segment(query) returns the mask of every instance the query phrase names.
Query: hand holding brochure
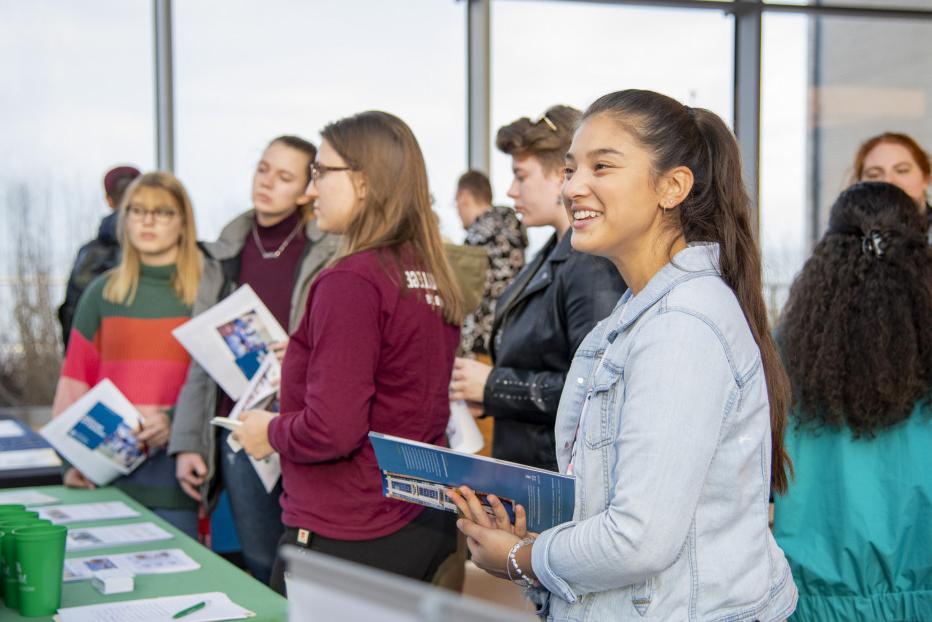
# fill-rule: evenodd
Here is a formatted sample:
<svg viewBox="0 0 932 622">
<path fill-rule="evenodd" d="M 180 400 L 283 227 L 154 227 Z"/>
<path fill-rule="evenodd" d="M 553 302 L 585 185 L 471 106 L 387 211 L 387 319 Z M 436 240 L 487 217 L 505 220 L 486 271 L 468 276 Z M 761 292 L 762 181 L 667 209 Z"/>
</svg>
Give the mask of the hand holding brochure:
<svg viewBox="0 0 932 622">
<path fill-rule="evenodd" d="M 38 432 L 68 461 L 97 485 L 105 485 L 122 475 L 128 475 L 147 458 L 135 436 L 142 419 L 139 412 L 109 379 L 104 379 Z"/>
<path fill-rule="evenodd" d="M 370 437 L 382 475 L 383 492 L 385 496 L 434 508 L 457 512 L 456 506 L 445 496 L 444 488 L 466 485 L 475 491 L 482 501 L 489 493 L 501 499 L 513 521 L 515 504 L 521 504 L 527 512 L 528 531 L 540 532 L 572 519 L 573 514 L 575 481 L 573 477 L 541 469 L 495 459 L 458 452 L 445 448 L 370 431 Z"/>
<path fill-rule="evenodd" d="M 259 368 L 269 349 L 270 344 L 284 341 L 289 337 L 249 285 L 243 285 L 235 292 L 214 306 L 175 329 L 173 334 L 179 342 L 232 399 L 238 400 Z"/>
</svg>

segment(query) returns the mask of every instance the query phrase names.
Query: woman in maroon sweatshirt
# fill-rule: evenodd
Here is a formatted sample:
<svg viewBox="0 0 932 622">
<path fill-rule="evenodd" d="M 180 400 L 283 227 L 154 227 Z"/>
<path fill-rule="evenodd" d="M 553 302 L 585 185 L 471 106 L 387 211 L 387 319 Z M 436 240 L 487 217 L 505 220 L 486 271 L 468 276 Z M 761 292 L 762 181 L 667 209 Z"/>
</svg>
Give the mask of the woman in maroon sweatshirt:
<svg viewBox="0 0 932 622">
<path fill-rule="evenodd" d="M 343 235 L 343 246 L 329 267 L 320 273 L 310 291 L 306 313 L 289 342 L 282 369 L 281 415 L 254 410 L 241 416 L 242 426 L 234 435 L 252 457 L 261 458 L 278 451 L 282 465 L 284 534 L 281 541 L 427 581 L 456 546 L 455 515 L 382 497 L 380 473 L 367 432 L 384 432 L 432 444 L 442 444 L 449 415 L 448 387 L 462 319 L 462 300 L 451 269 L 445 258 L 436 220 L 432 212 L 423 155 L 410 128 L 400 119 L 384 112 L 365 112 L 325 126 L 308 190 L 320 230 Z M 271 586 L 284 593 L 283 564 L 276 560 Z"/>
</svg>

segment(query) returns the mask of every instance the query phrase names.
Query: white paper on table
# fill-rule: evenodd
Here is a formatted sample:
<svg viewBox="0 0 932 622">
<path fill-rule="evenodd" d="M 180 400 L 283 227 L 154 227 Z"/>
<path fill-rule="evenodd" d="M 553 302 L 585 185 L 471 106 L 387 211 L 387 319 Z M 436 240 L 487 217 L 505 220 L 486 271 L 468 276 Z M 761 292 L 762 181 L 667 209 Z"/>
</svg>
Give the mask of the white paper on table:
<svg viewBox="0 0 932 622">
<path fill-rule="evenodd" d="M 446 431 L 451 450 L 467 453 L 476 453 L 482 449 L 484 445 L 483 437 L 464 400 L 450 401 L 450 417 Z"/>
<path fill-rule="evenodd" d="M 98 485 L 106 485 L 121 475 L 129 474 L 145 460 L 146 456 L 139 448 L 135 433 L 139 428 L 142 419 L 139 412 L 109 379 L 104 379 L 63 412 L 42 428 L 39 432 L 60 454 L 89 479 Z"/>
<path fill-rule="evenodd" d="M 56 524 L 62 524 L 74 522 L 130 518 L 137 517 L 141 514 L 121 501 L 105 502 L 57 505 L 38 508 L 39 517 L 49 520 Z"/>
<path fill-rule="evenodd" d="M 247 283 L 217 304 L 172 331 L 175 337 L 194 359 L 232 399 L 238 400 L 246 389 L 250 379 L 240 366 L 243 360 L 250 360 L 257 355 L 261 359 L 268 350 L 269 344 L 287 340 L 288 335 Z"/>
<path fill-rule="evenodd" d="M 80 528 L 70 528 L 67 534 L 66 551 L 76 551 L 110 547 L 163 540 L 172 539 L 173 535 L 151 522 L 142 522 L 107 526 Z"/>
<path fill-rule="evenodd" d="M 25 435 L 25 430 L 19 423 L 13 420 L 5 419 L 0 420 L 0 438 L 6 438 L 17 437 Z"/>
<path fill-rule="evenodd" d="M 33 490 L 26 489 L 24 490 L 14 490 L 7 492 L 0 493 L 0 504 L 21 504 L 29 507 L 58 503 L 61 499 Z"/>
<path fill-rule="evenodd" d="M 65 559 L 63 578 L 64 582 L 68 582 L 91 579 L 94 572 L 105 570 L 115 569 L 133 575 L 178 573 L 199 569 L 201 566 L 180 549 L 162 549 L 156 550 Z"/>
<path fill-rule="evenodd" d="M 17 450 L 13 450 L 0 452 L 0 470 L 7 470 L 48 467 L 57 467 L 62 465 L 61 461 L 54 449 L 48 448 L 37 448 L 39 449 Z"/>
<path fill-rule="evenodd" d="M 281 369 L 274 355 L 269 355 L 263 361 L 259 369 L 255 374 L 241 397 L 230 412 L 229 419 L 237 421 L 243 411 L 262 406 L 270 401 L 278 393 Z M 250 456 L 248 457 L 256 473 L 267 492 L 271 493 L 281 475 L 280 455 L 275 453 L 262 460 L 257 460 Z M 227 436 L 227 443 L 234 452 L 240 451 L 242 447 L 238 442 L 234 440 L 232 434 Z"/>
<path fill-rule="evenodd" d="M 172 620 L 173 615 L 200 602 L 208 602 L 207 606 L 181 618 L 186 622 L 218 622 L 224 620 L 236 620 L 254 617 L 255 613 L 244 608 L 231 601 L 227 595 L 220 592 L 213 592 L 125 601 L 77 607 L 62 608 L 57 611 L 61 622 L 164 622 Z"/>
</svg>

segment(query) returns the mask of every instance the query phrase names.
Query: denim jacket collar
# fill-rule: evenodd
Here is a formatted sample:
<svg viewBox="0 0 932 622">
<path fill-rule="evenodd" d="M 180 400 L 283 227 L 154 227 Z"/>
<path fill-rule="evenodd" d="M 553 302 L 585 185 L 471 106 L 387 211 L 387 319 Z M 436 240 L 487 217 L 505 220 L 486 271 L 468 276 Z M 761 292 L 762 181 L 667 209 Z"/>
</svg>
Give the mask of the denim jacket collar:
<svg viewBox="0 0 932 622">
<path fill-rule="evenodd" d="M 628 305 L 622 312 L 618 325 L 609 333 L 608 338 L 611 343 L 618 334 L 624 331 L 677 284 L 700 276 L 719 275 L 719 244 L 711 242 L 693 242 L 685 249 L 676 254 L 661 270 L 654 275 L 641 292 L 634 296 L 629 288 L 619 301 L 618 306 Z"/>
</svg>

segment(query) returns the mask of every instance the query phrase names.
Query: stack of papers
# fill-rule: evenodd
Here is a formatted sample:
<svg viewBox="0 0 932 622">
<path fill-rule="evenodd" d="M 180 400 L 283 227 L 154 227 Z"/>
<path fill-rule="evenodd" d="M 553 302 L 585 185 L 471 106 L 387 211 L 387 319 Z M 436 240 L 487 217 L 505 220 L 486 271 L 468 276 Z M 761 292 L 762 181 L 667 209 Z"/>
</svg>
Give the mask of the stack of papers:
<svg viewBox="0 0 932 622">
<path fill-rule="evenodd" d="M 121 546 L 132 544 L 172 539 L 173 535 L 151 522 L 141 522 L 120 525 L 80 528 L 70 528 L 67 533 L 66 552 Z"/>
<path fill-rule="evenodd" d="M 171 621 L 174 615 L 201 603 L 207 603 L 204 607 L 181 618 L 185 622 L 217 622 L 225 620 L 236 620 L 254 617 L 255 613 L 241 607 L 229 599 L 225 594 L 217 592 L 154 598 L 59 609 L 57 618 L 62 622 L 162 622 Z"/>
<path fill-rule="evenodd" d="M 197 569 L 201 566 L 180 549 L 163 549 L 158 550 L 65 559 L 63 580 L 67 582 L 91 579 L 94 572 L 110 570 L 117 570 L 130 575 L 163 574 L 189 571 Z"/>
<path fill-rule="evenodd" d="M 37 508 L 40 518 L 48 519 L 56 524 L 61 524 L 84 521 L 91 521 L 139 517 L 140 513 L 134 510 L 121 501 L 111 502 L 74 504 L 56 505 Z"/>
</svg>

